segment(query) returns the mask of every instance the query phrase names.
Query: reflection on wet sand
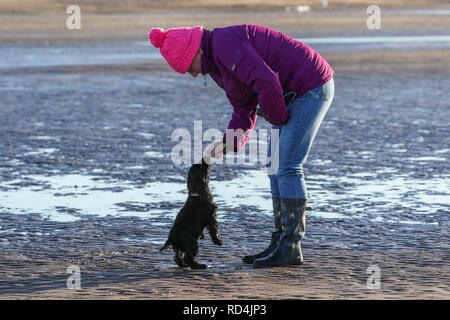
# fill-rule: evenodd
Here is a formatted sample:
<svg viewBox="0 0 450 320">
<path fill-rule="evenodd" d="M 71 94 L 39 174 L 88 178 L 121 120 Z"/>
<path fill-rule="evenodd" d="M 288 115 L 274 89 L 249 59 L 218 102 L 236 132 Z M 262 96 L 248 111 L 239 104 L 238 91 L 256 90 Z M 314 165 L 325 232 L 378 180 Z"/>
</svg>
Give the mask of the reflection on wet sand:
<svg viewBox="0 0 450 320">
<path fill-rule="evenodd" d="M 163 214 L 173 218 L 186 199 L 185 183 L 165 182 L 153 182 L 137 188 L 130 182 L 102 180 L 98 177 L 73 174 L 52 176 L 30 176 L 0 184 L 0 212 L 31 213 L 38 212 L 48 219 L 62 222 L 77 221 L 82 215 L 113 216 L 136 216 L 142 218 Z M 312 205 L 316 208 L 310 215 L 328 219 L 349 219 L 354 218 L 371 219 L 388 214 L 391 222 L 408 221 L 399 217 L 392 213 L 394 208 L 404 207 L 405 210 L 413 209 L 426 214 L 446 209 L 448 202 L 448 190 L 450 190 L 450 180 L 448 176 L 439 177 L 432 180 L 409 177 L 403 174 L 388 180 L 378 180 L 377 172 L 349 174 L 338 178 L 326 175 L 314 175 L 309 178 L 308 182 Z M 270 191 L 267 176 L 261 171 L 248 170 L 238 178 L 228 181 L 212 182 L 210 187 L 220 208 L 238 208 L 242 205 L 253 207 L 261 214 L 271 215 Z M 157 205 L 160 202 L 173 203 L 173 209 L 163 213 Z M 376 207 L 370 207 L 369 203 L 384 202 Z M 413 159 L 417 161 L 436 160 L 432 157 L 428 159 Z M 341 210 L 343 204 L 346 208 L 344 214 Z M 323 162 L 317 161 L 314 164 L 323 165 Z M 385 173 L 387 169 L 382 169 L 380 173 Z M 421 221 L 409 221 L 417 224 Z"/>
</svg>

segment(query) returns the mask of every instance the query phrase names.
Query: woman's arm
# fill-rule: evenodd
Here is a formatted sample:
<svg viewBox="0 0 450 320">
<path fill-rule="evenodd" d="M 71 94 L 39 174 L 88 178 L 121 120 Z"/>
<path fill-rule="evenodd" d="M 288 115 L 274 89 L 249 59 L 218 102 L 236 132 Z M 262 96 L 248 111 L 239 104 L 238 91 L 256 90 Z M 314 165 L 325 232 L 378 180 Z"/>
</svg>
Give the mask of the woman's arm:
<svg viewBox="0 0 450 320">
<path fill-rule="evenodd" d="M 228 126 L 227 131 L 231 130 L 234 135 L 232 145 L 231 145 L 233 152 L 238 152 L 244 147 L 248 140 L 255 126 L 257 117 L 256 113 L 257 112 L 245 107 L 243 103 L 227 95 L 229 100 L 233 107 L 233 114 Z M 227 132 L 223 135 L 223 142 L 226 143 L 227 139 Z M 241 132 L 237 131 L 241 129 Z M 226 151 L 230 151 L 229 149 Z"/>
</svg>

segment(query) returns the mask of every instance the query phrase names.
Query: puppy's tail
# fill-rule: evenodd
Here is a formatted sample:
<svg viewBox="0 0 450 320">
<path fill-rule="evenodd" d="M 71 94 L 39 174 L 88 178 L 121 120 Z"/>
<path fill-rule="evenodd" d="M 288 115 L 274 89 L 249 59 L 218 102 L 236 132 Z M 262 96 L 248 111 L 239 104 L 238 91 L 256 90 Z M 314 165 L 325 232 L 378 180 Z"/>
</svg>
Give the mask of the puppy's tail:
<svg viewBox="0 0 450 320">
<path fill-rule="evenodd" d="M 164 247 L 161 247 L 159 251 L 161 252 L 162 251 L 166 249 L 170 246 L 171 246 L 171 244 L 170 240 L 167 240 L 163 246 Z"/>
</svg>

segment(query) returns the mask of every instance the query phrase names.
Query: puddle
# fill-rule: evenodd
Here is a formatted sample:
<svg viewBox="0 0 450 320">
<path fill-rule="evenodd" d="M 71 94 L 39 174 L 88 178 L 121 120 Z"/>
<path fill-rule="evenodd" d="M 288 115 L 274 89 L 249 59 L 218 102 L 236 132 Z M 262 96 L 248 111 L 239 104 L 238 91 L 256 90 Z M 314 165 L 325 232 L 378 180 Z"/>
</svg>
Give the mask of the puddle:
<svg viewBox="0 0 450 320">
<path fill-rule="evenodd" d="M 24 153 L 24 155 L 40 155 L 53 153 L 58 151 L 60 149 L 54 148 L 39 148 L 35 151 L 33 151 Z"/>
<path fill-rule="evenodd" d="M 442 42 L 440 41 L 449 42 L 450 40 L 450 35 L 422 35 L 418 36 L 384 36 L 362 37 L 331 37 L 309 38 L 296 38 L 296 40 L 301 41 L 306 43 L 317 44 L 346 44 L 369 43 L 411 43 L 419 41 L 422 42 Z"/>
<path fill-rule="evenodd" d="M 425 156 L 423 157 L 414 157 L 408 158 L 408 160 L 413 161 L 425 162 L 428 161 L 445 161 L 448 159 L 440 157 Z"/>
<path fill-rule="evenodd" d="M 53 46 L 51 47 L 16 47 L 12 46 L 0 48 L 0 68 L 46 67 L 53 66 L 92 65 L 118 64 L 130 62 L 147 62 L 154 59 L 161 59 L 161 55 L 157 49 L 150 48 L 150 43 L 147 41 L 147 47 L 137 46 L 130 48 L 129 44 L 112 42 L 103 42 L 101 43 L 95 43 L 91 45 L 78 44 L 75 46 L 66 45 L 62 47 Z"/>
<path fill-rule="evenodd" d="M 143 153 L 145 154 L 145 155 L 152 158 L 165 158 L 169 156 L 167 154 L 154 151 L 148 151 Z"/>
<path fill-rule="evenodd" d="M 362 151 L 357 154 L 363 159 L 369 159 L 374 157 L 375 156 L 375 152 L 373 151 Z"/>
<path fill-rule="evenodd" d="M 89 214 L 101 216 L 136 216 L 144 218 L 153 215 L 166 215 L 174 217 L 186 200 L 185 182 L 161 182 L 149 183 L 140 188 L 128 182 L 109 180 L 87 175 L 71 174 L 67 175 L 44 176 L 33 175 L 0 184 L 0 212 L 13 213 L 38 213 L 52 220 L 69 222 L 80 219 L 80 215 Z M 339 177 L 333 177 L 326 175 L 315 175 L 308 178 L 308 189 L 313 209 L 309 215 L 327 219 L 361 218 L 370 215 L 371 219 L 388 214 L 391 220 L 397 218 L 395 214 L 401 208 L 410 209 L 423 215 L 449 208 L 450 177 L 446 176 L 427 180 L 418 179 L 405 176 L 400 176 L 387 180 L 376 180 L 377 174 L 394 171 L 387 169 L 380 169 L 374 173 L 360 173 Z M 256 208 L 254 213 L 272 215 L 272 208 L 269 181 L 264 171 L 250 170 L 241 177 L 228 181 L 211 181 L 210 186 L 215 200 L 221 209 L 232 208 L 239 208 L 243 205 Z M 171 205 L 161 207 L 160 203 L 168 203 Z"/>
<path fill-rule="evenodd" d="M 12 159 L 14 160 L 6 161 L 5 164 L 8 164 L 10 166 L 16 166 L 23 165 L 24 163 L 23 161 L 16 159 Z M 1 169 L 3 167 L 1 166 L 0 166 Z"/>
<path fill-rule="evenodd" d="M 121 15 L 129 15 L 132 17 L 136 15 L 145 16 L 159 16 L 162 14 L 166 16 L 198 16 L 203 19 L 205 15 L 212 16 L 246 16 L 250 15 L 255 16 L 261 15 L 264 16 L 281 15 L 279 14 L 292 15 L 346 15 L 350 14 L 367 15 L 366 9 L 358 10 L 339 10 L 317 9 L 310 8 L 309 6 L 301 6 L 291 7 L 287 6 L 280 10 L 264 11 L 265 10 L 248 12 L 249 11 L 233 11 L 229 12 L 223 11 L 193 12 L 185 12 L 181 11 L 171 12 L 154 12 L 124 13 L 115 13 Z M 450 9 L 429 9 L 425 8 L 409 9 L 385 9 L 381 9 L 382 14 L 403 15 L 450 15 Z"/>
<path fill-rule="evenodd" d="M 146 106 L 142 104 L 131 103 L 133 104 L 129 104 L 128 107 L 135 108 L 142 108 Z"/>
<path fill-rule="evenodd" d="M 136 133 L 139 135 L 145 138 L 146 138 L 150 139 L 155 137 L 155 134 L 151 133 Z"/>
<path fill-rule="evenodd" d="M 375 172 L 378 174 L 390 174 L 398 172 L 399 170 L 395 168 L 386 167 L 386 168 L 376 170 Z"/>
<path fill-rule="evenodd" d="M 440 210 L 448 211 L 450 207 L 450 176 L 444 176 L 426 180 L 403 176 L 394 177 L 388 180 L 380 180 L 373 176 L 369 179 L 358 174 L 332 178 L 327 175 L 314 175 L 307 184 L 313 208 L 329 208 L 335 206 L 340 206 L 347 217 L 376 216 L 386 215 L 393 220 L 397 219 L 396 213 L 406 213 L 411 212 L 415 214 L 425 215 L 435 213 Z"/>
<path fill-rule="evenodd" d="M 354 177 L 358 177 L 362 178 L 362 177 L 366 178 L 368 177 L 375 178 L 377 175 L 377 173 L 361 172 L 363 173 L 355 173 L 348 176 Z"/>
<path fill-rule="evenodd" d="M 184 186 L 176 183 L 151 184 L 144 188 L 136 188 L 130 184 L 111 181 L 103 181 L 96 177 L 74 174 L 69 175 L 51 176 L 28 176 L 22 177 L 44 185 L 39 188 L 34 185 L 17 188 L 12 184 L 21 182 L 24 180 L 15 180 L 0 184 L 0 187 L 6 187 L 10 190 L 0 192 L 0 212 L 19 213 L 39 213 L 52 220 L 69 222 L 78 220 L 80 214 L 91 214 L 100 216 L 115 215 L 127 215 L 127 211 L 123 212 L 123 207 L 116 205 L 122 203 L 136 203 L 145 208 L 146 204 L 157 203 L 161 201 L 184 201 L 184 195 L 180 192 L 184 191 Z M 146 212 L 141 213 L 133 212 L 133 216 L 148 216 Z"/>
<path fill-rule="evenodd" d="M 46 136 L 33 136 L 29 137 L 29 139 L 36 140 L 58 140 L 60 139 L 56 137 Z"/>
<path fill-rule="evenodd" d="M 82 44 L 76 46 L 50 47 L 41 46 L 29 47 L 0 47 L 0 69 L 35 67 L 68 66 L 89 65 L 121 64 L 128 63 L 144 63 L 153 60 L 163 60 L 158 49 L 152 47 L 148 41 L 129 41 L 127 42 L 99 42 L 88 45 Z M 385 36 L 363 37 L 328 37 L 306 38 L 295 38 L 320 51 L 346 51 L 369 50 L 427 49 L 450 48 L 450 35 L 423 35 L 419 36 Z M 1 90 L 25 90 L 17 87 L 5 87 Z M 143 104 L 130 104 L 129 106 L 135 108 L 142 108 Z"/>
<path fill-rule="evenodd" d="M 102 180 L 97 177 L 73 174 L 74 175 L 49 176 L 25 176 L 20 180 L 15 180 L 0 184 L 7 191 L 0 191 L 0 212 L 17 213 L 39 213 L 52 220 L 61 221 L 75 221 L 79 219 L 79 215 L 90 214 L 101 216 L 113 215 L 146 217 L 153 214 L 159 215 L 163 214 L 176 215 L 186 199 L 186 190 L 185 183 L 176 183 L 170 182 L 146 184 L 143 188 L 137 188 L 128 183 Z M 258 212 L 270 214 L 271 205 L 268 177 L 259 171 L 252 171 L 244 177 L 226 182 L 211 182 L 210 187 L 216 202 L 222 207 L 239 207 L 243 204 L 257 208 Z M 157 203 L 168 202 L 173 204 L 174 209 L 160 209 Z M 32 186 L 19 186 L 24 180 L 34 182 Z"/>
<path fill-rule="evenodd" d="M 314 165 L 327 166 L 333 163 L 331 160 L 314 159 L 312 160 L 311 160 L 307 163 Z"/>
<path fill-rule="evenodd" d="M 19 179 L 0 184 L 0 186 L 9 190 L 0 192 L 0 211 L 18 213 L 40 213 L 53 220 L 62 221 L 74 221 L 78 219 L 80 214 L 92 214 L 102 216 L 110 215 L 131 216 L 145 216 L 165 213 L 157 206 L 151 207 L 161 202 L 172 202 L 176 208 L 180 208 L 186 199 L 186 190 L 185 183 L 176 183 L 170 182 L 146 184 L 144 188 L 137 188 L 128 183 L 101 180 L 97 177 L 72 174 L 74 175 L 49 176 L 25 176 Z M 227 182 L 212 182 L 210 187 L 215 197 L 216 202 L 222 206 L 237 207 L 243 204 L 242 199 L 245 195 L 245 205 L 252 206 L 269 212 L 271 207 L 268 179 L 265 175 L 256 171 L 249 174 L 242 179 L 237 179 Z M 32 186 L 19 186 L 25 181 L 34 181 Z M 177 209 L 169 209 L 167 213 L 177 214 Z M 243 192 L 248 186 L 252 186 L 247 192 Z M 73 212 L 68 214 L 63 208 Z M 263 184 L 267 187 L 258 187 Z"/>
<path fill-rule="evenodd" d="M 445 149 L 441 149 L 434 151 L 434 153 L 439 154 L 445 153 L 449 153 L 450 151 L 450 149 L 446 148 Z"/>
<path fill-rule="evenodd" d="M 400 220 L 398 222 L 403 224 L 420 225 L 424 223 L 417 221 L 404 220 Z M 438 223 L 436 222 L 434 223 L 427 223 L 427 225 L 437 225 Z"/>
<path fill-rule="evenodd" d="M 349 218 L 343 214 L 338 213 L 334 212 L 316 211 L 313 213 L 309 213 L 309 215 L 311 215 L 322 218 L 327 219 L 342 219 Z"/>
<path fill-rule="evenodd" d="M 429 49 L 441 49 L 450 48 L 450 35 L 422 35 L 420 36 L 384 36 L 362 37 L 331 37 L 309 38 L 296 38 L 296 40 L 303 42 L 315 49 L 319 51 L 354 51 L 377 50 L 406 50 Z"/>
<path fill-rule="evenodd" d="M 140 170 L 149 169 L 144 166 L 140 165 L 135 165 L 137 166 L 133 166 L 125 167 L 125 169 L 130 170 Z"/>
<path fill-rule="evenodd" d="M 450 15 L 450 9 L 383 9 L 383 14 L 391 14 L 412 15 L 439 15 L 437 16 L 446 15 Z"/>
</svg>

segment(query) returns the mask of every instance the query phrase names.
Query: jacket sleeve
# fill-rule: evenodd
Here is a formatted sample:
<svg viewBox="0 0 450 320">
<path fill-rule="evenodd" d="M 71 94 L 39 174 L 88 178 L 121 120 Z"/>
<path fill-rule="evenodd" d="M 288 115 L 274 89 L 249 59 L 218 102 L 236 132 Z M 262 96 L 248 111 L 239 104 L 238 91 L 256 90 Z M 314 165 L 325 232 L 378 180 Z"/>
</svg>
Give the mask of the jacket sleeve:
<svg viewBox="0 0 450 320">
<path fill-rule="evenodd" d="M 229 34 L 220 36 L 221 47 L 225 50 L 216 50 L 216 56 L 217 62 L 227 68 L 231 74 L 239 80 L 251 86 L 253 91 L 258 94 L 258 101 L 262 112 L 266 115 L 266 119 L 273 124 L 280 125 L 284 124 L 288 118 L 288 113 L 285 102 L 283 98 L 283 90 L 277 72 L 274 72 L 265 62 L 251 44 L 249 38 L 231 31 Z"/>
<path fill-rule="evenodd" d="M 250 137 L 250 135 L 254 128 L 256 121 L 257 117 L 256 112 L 250 109 L 245 107 L 241 102 L 227 95 L 229 100 L 233 107 L 233 112 L 232 117 L 229 123 L 228 128 L 223 137 L 223 142 L 227 143 L 227 137 L 228 135 L 230 140 L 232 136 L 234 141 L 230 142 L 233 148 L 233 152 L 240 152 L 247 142 Z"/>
</svg>

